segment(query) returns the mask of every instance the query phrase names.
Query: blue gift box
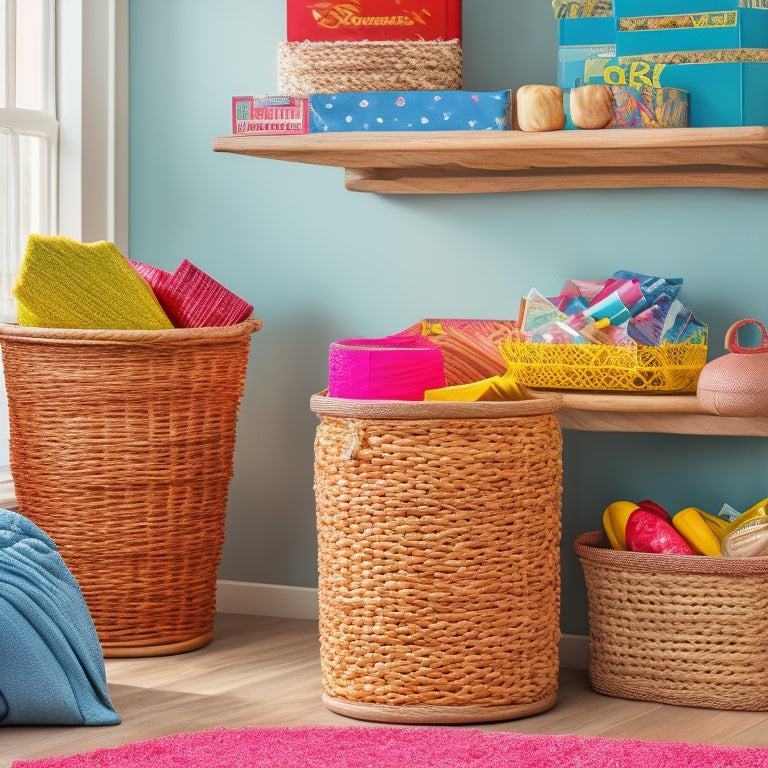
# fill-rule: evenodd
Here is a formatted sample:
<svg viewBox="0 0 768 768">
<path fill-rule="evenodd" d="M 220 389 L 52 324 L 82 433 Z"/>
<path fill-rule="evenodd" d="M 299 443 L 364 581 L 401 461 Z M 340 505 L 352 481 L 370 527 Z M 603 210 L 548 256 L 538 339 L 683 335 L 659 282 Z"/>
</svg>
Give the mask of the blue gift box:
<svg viewBox="0 0 768 768">
<path fill-rule="evenodd" d="M 511 126 L 511 90 L 489 92 L 428 90 L 424 91 L 389 91 L 347 92 L 331 94 L 314 94 L 309 96 L 309 120 L 310 132 L 437 131 L 466 130 L 509 130 Z"/>
</svg>

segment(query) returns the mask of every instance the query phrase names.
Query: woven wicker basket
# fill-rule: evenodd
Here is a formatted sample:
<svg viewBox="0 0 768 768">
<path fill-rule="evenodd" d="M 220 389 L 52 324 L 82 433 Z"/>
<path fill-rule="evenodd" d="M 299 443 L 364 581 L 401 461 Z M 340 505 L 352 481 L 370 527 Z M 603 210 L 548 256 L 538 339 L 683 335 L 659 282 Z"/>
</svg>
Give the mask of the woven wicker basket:
<svg viewBox="0 0 768 768">
<path fill-rule="evenodd" d="M 332 399 L 322 394 L 311 397 L 311 408 L 320 418 L 315 441 L 315 482 L 319 561 L 319 596 L 323 701 L 329 710 L 358 719 L 402 723 L 452 723 L 506 720 L 538 713 L 553 706 L 557 697 L 559 622 L 562 453 L 561 433 L 554 414 L 559 396 L 527 401 L 472 403 L 368 401 Z"/>
<path fill-rule="evenodd" d="M 590 649 L 589 675 L 592 687 L 600 693 L 623 698 L 716 709 L 768 711 L 768 654 L 765 647 L 768 634 L 768 558 L 734 558 L 651 554 L 612 550 L 601 531 L 579 535 L 574 546 L 584 572 L 588 598 Z"/>
<path fill-rule="evenodd" d="M 0 324 L 0 340 L 10 416 L 10 464 L 20 511 L 52 537 L 80 587 L 94 622 L 105 656 L 149 656 L 182 652 L 202 646 L 211 639 L 215 609 L 216 576 L 223 543 L 225 509 L 232 472 L 237 411 L 243 391 L 251 334 L 261 328 L 261 320 L 252 318 L 240 324 L 221 328 L 133 331 L 45 329 Z"/>
</svg>

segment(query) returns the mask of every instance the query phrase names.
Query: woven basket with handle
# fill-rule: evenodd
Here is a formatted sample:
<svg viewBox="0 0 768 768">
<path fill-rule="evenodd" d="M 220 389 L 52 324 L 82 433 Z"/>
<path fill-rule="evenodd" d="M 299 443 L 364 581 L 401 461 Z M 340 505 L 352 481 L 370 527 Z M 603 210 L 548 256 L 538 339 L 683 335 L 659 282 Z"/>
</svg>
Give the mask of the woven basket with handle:
<svg viewBox="0 0 768 768">
<path fill-rule="evenodd" d="M 583 569 L 587 589 L 590 643 L 590 682 L 597 692 L 622 698 L 715 709 L 768 711 L 768 655 L 765 648 L 768 631 L 768 557 L 736 558 L 657 554 L 612 550 L 602 532 L 589 532 L 577 537 L 574 547 Z"/>
<path fill-rule="evenodd" d="M 94 622 L 105 656 L 149 656 L 180 652 L 202 646 L 211 639 L 215 609 L 216 577 L 223 543 L 225 507 L 232 473 L 237 413 L 244 386 L 251 334 L 261 328 L 261 321 L 253 317 L 238 325 L 216 328 L 134 331 L 46 329 L 0 324 L 0 341 L 10 417 L 10 464 L 20 511 L 53 538 L 66 564 L 78 582 Z"/>
<path fill-rule="evenodd" d="M 555 414 L 558 396 L 527 401 L 466 403 L 341 400 L 319 394 L 311 398 L 311 408 L 320 418 L 315 441 L 315 484 L 319 557 L 319 598 L 323 700 L 331 711 L 364 720 L 410 723 L 453 723 L 504 720 L 534 714 L 554 706 L 557 692 L 559 630 L 562 440 Z"/>
</svg>

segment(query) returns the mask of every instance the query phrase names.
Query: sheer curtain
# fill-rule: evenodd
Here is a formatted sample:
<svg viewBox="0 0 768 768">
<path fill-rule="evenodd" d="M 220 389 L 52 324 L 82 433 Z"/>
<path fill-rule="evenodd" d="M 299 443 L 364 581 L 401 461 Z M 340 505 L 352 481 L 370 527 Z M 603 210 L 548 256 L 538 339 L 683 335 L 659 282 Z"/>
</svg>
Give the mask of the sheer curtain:
<svg viewBox="0 0 768 768">
<path fill-rule="evenodd" d="M 56 230 L 56 209 L 58 130 L 55 99 L 55 0 L 0 0 L 0 320 L 10 322 L 16 321 L 16 304 L 12 293 L 29 233 L 50 234 Z M 6 480 L 11 481 L 8 469 L 8 416 L 4 386 L 0 377 L 0 486 Z M 6 494 L 0 490 L 0 503 Z"/>
</svg>

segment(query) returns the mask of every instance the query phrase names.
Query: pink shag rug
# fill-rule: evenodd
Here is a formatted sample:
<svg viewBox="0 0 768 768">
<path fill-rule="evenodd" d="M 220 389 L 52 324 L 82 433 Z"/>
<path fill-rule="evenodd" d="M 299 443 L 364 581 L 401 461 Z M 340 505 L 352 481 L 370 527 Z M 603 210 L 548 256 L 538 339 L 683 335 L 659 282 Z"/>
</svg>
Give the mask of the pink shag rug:
<svg viewBox="0 0 768 768">
<path fill-rule="evenodd" d="M 403 728 L 374 726 L 324 726 L 318 727 L 216 729 L 193 733 L 185 733 L 67 757 L 14 761 L 11 768 L 187 768 L 194 765 L 204 768 L 598 768 L 768 768 L 768 748 L 750 748 L 689 744 L 673 742 L 660 743 L 592 737 L 533 735 L 439 726 Z"/>
</svg>

